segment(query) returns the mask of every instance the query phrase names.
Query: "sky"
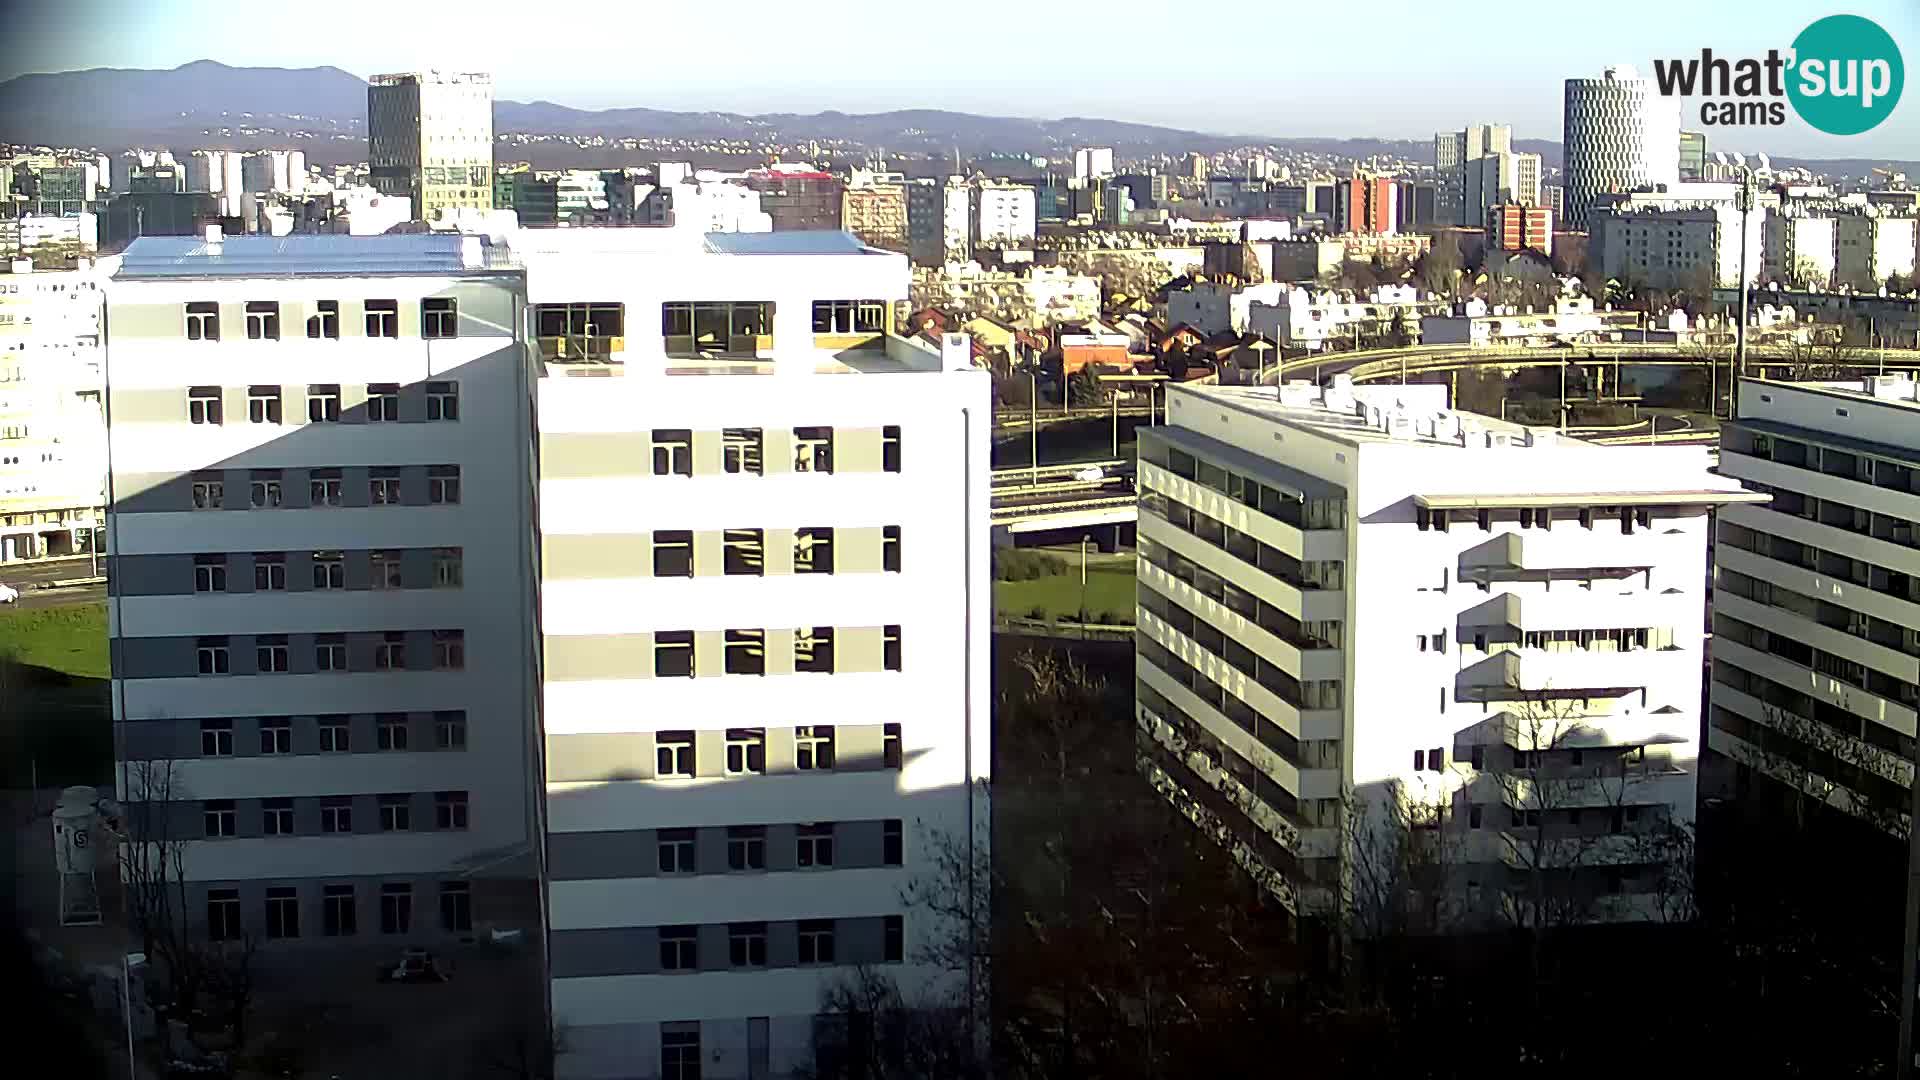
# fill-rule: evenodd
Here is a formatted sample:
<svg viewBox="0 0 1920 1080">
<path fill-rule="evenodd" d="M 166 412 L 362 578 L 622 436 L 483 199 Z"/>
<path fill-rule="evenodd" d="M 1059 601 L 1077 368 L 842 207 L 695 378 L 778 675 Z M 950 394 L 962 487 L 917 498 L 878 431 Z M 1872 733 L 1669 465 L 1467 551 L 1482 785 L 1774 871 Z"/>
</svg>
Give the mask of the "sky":
<svg viewBox="0 0 1920 1080">
<path fill-rule="evenodd" d="M 202 58 L 239 66 L 335 66 L 360 75 L 433 66 L 493 72 L 500 99 L 545 100 L 588 109 L 624 106 L 741 112 L 877 111 L 924 107 L 1022 117 L 1096 116 L 1225 134 L 1416 138 L 1477 122 L 1512 123 L 1517 138 L 1561 138 L 1561 80 L 1625 62 L 1650 73 L 1653 58 L 1697 56 L 1702 46 L 1735 58 L 1787 47 L 1807 22 L 1846 11 L 1874 19 L 1896 39 L 1910 68 L 1920 63 L 1920 0 L 1856 0 L 1835 8 L 1786 0 L 1619 0 L 1490 8 L 1446 0 L 1378 0 L 1356 3 L 1214 0 L 1194 8 L 1164 0 L 1122 0 L 1046 5 L 1027 0 L 980 0 L 924 7 L 899 0 L 724 0 L 679 5 L 650 0 L 562 9 L 548 16 L 525 4 L 462 7 L 364 0 L 242 5 L 171 0 L 0 0 L 0 81 L 25 72 L 100 67 L 168 68 Z M 1890 119 L 1863 136 L 1827 137 L 1790 116 L 1787 126 L 1708 134 L 1713 146 L 1796 156 L 1920 158 L 1920 89 L 1910 89 Z M 1698 127 L 1696 107 L 1683 109 L 1683 127 Z"/>
</svg>

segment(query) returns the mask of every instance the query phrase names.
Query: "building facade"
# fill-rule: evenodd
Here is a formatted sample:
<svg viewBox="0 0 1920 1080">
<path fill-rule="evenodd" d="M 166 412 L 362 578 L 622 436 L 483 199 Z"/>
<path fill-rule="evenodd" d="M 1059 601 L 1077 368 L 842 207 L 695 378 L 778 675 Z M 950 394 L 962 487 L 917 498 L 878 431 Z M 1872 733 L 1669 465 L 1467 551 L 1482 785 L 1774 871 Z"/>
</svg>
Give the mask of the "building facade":
<svg viewBox="0 0 1920 1080">
<path fill-rule="evenodd" d="M 1336 186 L 1335 222 L 1339 231 L 1346 234 L 1391 234 L 1399 231 L 1394 178 L 1366 173 L 1357 173 L 1351 177 L 1339 181 Z"/>
<path fill-rule="evenodd" d="M 1920 406 L 1913 380 L 1901 375 L 1847 383 L 1819 384 L 1746 379 L 1740 384 L 1738 419 L 1728 422 L 1721 439 L 1721 472 L 1772 498 L 1769 504 L 1730 507 L 1719 515 L 1715 560 L 1712 696 L 1706 782 L 1721 797 L 1761 797 L 1763 784 L 1795 788 L 1903 837 L 1910 811 L 1916 713 L 1920 706 Z"/>
<path fill-rule="evenodd" d="M 1397 817 L 1422 851 L 1444 843 L 1456 925 L 1539 920 L 1530 898 L 1546 874 L 1569 914 L 1590 920 L 1643 917 L 1661 870 L 1638 855 L 1638 840 L 1691 820 L 1702 692 L 1707 509 L 1759 497 L 1713 480 L 1702 448 L 1601 448 L 1444 407 L 1444 387 L 1360 387 L 1337 379 L 1329 388 L 1169 388 L 1168 424 L 1141 433 L 1140 627 L 1136 656 L 1137 733 L 1149 779 L 1203 826 L 1224 833 L 1237 859 L 1302 918 L 1328 913 L 1368 848 L 1359 838 Z"/>
<path fill-rule="evenodd" d="M 1675 101 L 1662 95 L 1652 80 L 1639 77 L 1631 66 L 1608 67 L 1600 79 L 1576 78 L 1565 81 L 1563 134 L 1564 222 L 1574 230 L 1587 230 L 1590 207 L 1600 194 L 1630 192 L 1642 186 L 1679 183 L 1679 117 Z"/>
<path fill-rule="evenodd" d="M 899 174 L 855 170 L 842 195 L 842 227 L 870 246 L 897 252 L 909 251 L 908 198 L 905 178 Z"/>
<path fill-rule="evenodd" d="M 105 483 L 102 329 L 105 266 L 69 271 L 36 271 L 24 261 L 0 278 L 0 565 L 33 558 L 76 554 L 91 550 L 103 518 Z"/>
<path fill-rule="evenodd" d="M 956 931 L 902 895 L 947 844 L 985 846 L 990 742 L 988 518 L 990 386 L 961 335 L 938 348 L 891 332 L 910 277 L 906 259 L 846 236 L 584 228 L 513 233 L 510 248 L 448 235 L 137 242 L 111 284 L 112 661 L 122 790 L 137 838 L 184 844 L 189 914 L 216 939 L 250 935 L 274 951 L 334 943 L 453 945 L 498 930 L 544 931 L 551 1020 L 565 1031 L 560 1076 L 784 1076 L 812 1060 L 822 991 L 863 964 L 893 977 L 911 1001 L 965 1006 L 969 974 L 922 963 L 926 946 Z"/>
<path fill-rule="evenodd" d="M 528 776 L 537 721 L 532 514 L 531 385 L 519 331 L 525 280 L 475 237 L 299 237 L 203 240 L 147 238 L 132 245 L 108 288 L 112 689 L 123 801 L 137 842 L 179 844 L 188 918 L 215 941 L 249 937 L 268 946 L 450 943 L 495 929 L 538 930 L 536 809 Z"/>
<path fill-rule="evenodd" d="M 1920 217 L 1872 214 L 1847 214 L 1835 216 L 1835 248 L 1834 271 L 1835 283 L 1866 292 L 1878 292 L 1896 273 L 1911 282 L 1915 273 L 1917 245 L 1920 240 Z"/>
<path fill-rule="evenodd" d="M 1552 211 L 1545 207 L 1517 204 L 1502 204 L 1489 209 L 1487 223 L 1487 243 L 1490 248 L 1510 252 L 1531 250 L 1550 255 L 1552 251 L 1553 219 Z"/>
<path fill-rule="evenodd" d="M 432 220 L 444 210 L 493 208 L 493 155 L 492 80 L 489 74 L 428 71 L 374 76 L 368 83 L 369 183 L 383 194 L 408 197 L 420 220 Z"/>
<path fill-rule="evenodd" d="M 973 187 L 974 215 L 973 239 L 977 246 L 1004 247 L 1023 247 L 1032 245 L 1036 234 L 1037 214 L 1034 189 L 1028 186 L 1001 182 L 980 182 Z"/>
<path fill-rule="evenodd" d="M 965 343 L 944 359 L 889 333 L 892 303 L 907 296 L 907 259 L 837 238 L 717 235 L 693 250 L 661 250 L 636 232 L 562 231 L 540 235 L 525 253 L 541 354 L 606 361 L 548 361 L 539 382 L 549 940 L 554 1018 L 570 1032 L 560 1076 L 677 1076 L 691 1059 L 705 1076 L 781 1076 L 807 1058 L 823 986 L 858 963 L 894 976 L 911 998 L 942 985 L 947 974 L 916 962 L 920 945 L 943 930 L 902 902 L 901 889 L 928 865 L 936 835 L 984 838 L 988 751 L 986 477 L 990 413 L 987 374 L 971 370 Z M 547 338 L 590 323 L 625 336 L 622 352 L 556 347 Z"/>
</svg>

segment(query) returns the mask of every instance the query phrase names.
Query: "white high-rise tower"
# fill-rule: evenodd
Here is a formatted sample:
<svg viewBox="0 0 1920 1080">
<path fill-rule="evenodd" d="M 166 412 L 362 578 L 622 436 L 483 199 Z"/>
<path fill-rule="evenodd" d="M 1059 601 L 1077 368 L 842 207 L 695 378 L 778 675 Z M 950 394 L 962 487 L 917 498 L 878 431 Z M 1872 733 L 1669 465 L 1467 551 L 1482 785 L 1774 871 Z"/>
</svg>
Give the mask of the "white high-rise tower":
<svg viewBox="0 0 1920 1080">
<path fill-rule="evenodd" d="M 1588 208 L 1599 193 L 1629 191 L 1647 184 L 1678 184 L 1678 110 L 1675 102 L 1662 96 L 1652 80 L 1640 78 L 1631 66 L 1608 67 L 1600 79 L 1566 79 L 1564 121 L 1565 219 L 1571 229 L 1586 229 Z"/>
</svg>

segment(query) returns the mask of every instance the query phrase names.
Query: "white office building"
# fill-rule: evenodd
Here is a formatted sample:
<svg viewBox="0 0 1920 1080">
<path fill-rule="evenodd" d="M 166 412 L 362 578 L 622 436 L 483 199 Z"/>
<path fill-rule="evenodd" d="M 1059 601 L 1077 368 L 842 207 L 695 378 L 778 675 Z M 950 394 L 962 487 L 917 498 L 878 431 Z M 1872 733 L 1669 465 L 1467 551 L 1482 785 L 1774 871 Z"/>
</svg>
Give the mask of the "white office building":
<svg viewBox="0 0 1920 1080">
<path fill-rule="evenodd" d="M 1764 226 L 1762 272 L 1767 278 L 1785 282 L 1792 286 L 1825 289 L 1832 283 L 1836 267 L 1836 217 L 1802 213 L 1784 207 L 1767 213 Z"/>
<path fill-rule="evenodd" d="M 892 977 L 910 1002 L 959 1002 L 968 974 L 925 964 L 925 947 L 957 931 L 902 898 L 948 841 L 985 852 L 990 759 L 988 496 L 990 388 L 961 335 L 938 349 L 891 332 L 910 279 L 906 259 L 836 234 L 590 228 L 518 232 L 513 250 L 462 235 L 139 240 L 110 288 L 114 691 L 124 781 L 137 826 L 188 839 L 189 910 L 220 936 L 446 945 L 497 929 L 543 930 L 562 1077 L 783 1076 L 810 1060 L 824 991 L 859 964 Z M 175 780 L 164 808 L 143 797 L 159 762 Z"/>
<path fill-rule="evenodd" d="M 1630 191 L 1647 185 L 1678 184 L 1679 133 L 1677 100 L 1663 96 L 1653 80 L 1640 77 L 1631 66 L 1608 67 L 1600 78 L 1577 78 L 1565 80 L 1563 142 L 1564 205 L 1563 219 L 1568 229 L 1587 230 L 1589 210 L 1597 195 Z"/>
<path fill-rule="evenodd" d="M 975 185 L 972 195 L 974 206 L 973 240 L 976 245 L 992 247 L 1026 247 L 1033 243 L 1036 233 L 1036 191 L 1030 186 L 1000 182 L 983 181 Z"/>
<path fill-rule="evenodd" d="M 1920 218 L 1877 214 L 1845 214 L 1835 218 L 1835 283 L 1863 292 L 1876 293 L 1884 287 L 1888 277 L 1897 274 L 1911 280 L 1915 274 L 1917 244 L 1920 240 Z"/>
<path fill-rule="evenodd" d="M 946 984 L 947 973 L 916 963 L 919 946 L 947 929 L 903 905 L 900 889 L 926 867 L 935 834 L 984 840 L 989 755 L 987 467 L 990 403 L 987 374 L 972 370 L 963 337 L 941 354 L 891 334 L 890 311 L 908 288 L 907 257 L 863 247 L 845 234 L 735 234 L 670 248 L 644 230 L 547 231 L 525 237 L 532 317 L 546 364 L 539 381 L 549 943 L 554 1017 L 569 1033 L 561 1076 L 782 1076 L 808 1055 L 822 987 L 856 963 L 893 975 L 911 998 Z"/>
<path fill-rule="evenodd" d="M 538 932 L 534 724 L 536 702 L 531 382 L 517 328 L 525 300 L 523 277 L 477 237 L 339 236 L 136 239 L 107 288 L 110 500 L 112 699 L 121 766 L 119 794 L 138 838 L 181 842 L 186 914 L 216 940 L 250 936 L 263 946 L 450 944 L 499 928 Z"/>
<path fill-rule="evenodd" d="M 371 185 L 384 194 L 408 197 L 422 220 L 431 220 L 446 209 L 491 209 L 493 196 L 493 137 L 492 80 L 489 74 L 429 71 L 373 76 L 368 87 L 368 147 Z"/>
<path fill-rule="evenodd" d="M 1588 208 L 1589 258 L 1606 276 L 1641 282 L 1656 288 L 1687 289 L 1709 280 L 1712 286 L 1737 287 L 1742 280 L 1757 281 L 1763 268 L 1767 245 L 1767 224 L 1771 211 L 1779 206 L 1778 196 L 1762 195 L 1753 211 L 1743 217 L 1747 236 L 1742 245 L 1743 216 L 1734 203 L 1737 184 L 1677 184 L 1669 190 L 1599 197 Z M 1747 261 L 1744 276 L 1741 262 L 1743 250 Z"/>
<path fill-rule="evenodd" d="M 0 563 L 86 552 L 102 520 L 105 484 L 105 432 L 101 398 L 103 386 L 102 346 L 103 282 L 111 266 L 93 265 L 70 271 L 36 271 L 23 259 L 0 279 Z"/>
<path fill-rule="evenodd" d="M 1772 497 L 1771 504 L 1730 507 L 1719 514 L 1715 567 L 1712 709 L 1708 731 L 1710 792 L 1723 797 L 1759 797 L 1761 782 L 1794 787 L 1902 836 L 1906 830 L 1920 695 L 1920 396 L 1911 377 L 1887 376 L 1831 385 L 1746 379 L 1740 385 L 1738 417 L 1722 428 L 1720 472 Z"/>
<path fill-rule="evenodd" d="M 1085 180 L 1111 176 L 1115 174 L 1114 153 L 1112 147 L 1086 147 L 1076 149 L 1074 153 L 1074 179 Z"/>
<path fill-rule="evenodd" d="M 1477 415 L 1445 410 L 1443 387 L 1355 387 L 1338 378 L 1330 388 L 1169 388 L 1168 425 L 1142 431 L 1137 719 L 1147 775 L 1208 829 L 1224 830 L 1237 857 L 1302 917 L 1326 913 L 1365 853 L 1359 840 L 1397 805 L 1424 850 L 1445 846 L 1458 922 L 1528 920 L 1537 873 L 1552 878 L 1558 918 L 1613 919 L 1644 915 L 1660 868 L 1646 863 L 1639 841 L 1692 818 L 1701 705 L 1708 510 L 1736 501 L 1764 499 L 1710 475 L 1703 447 L 1601 448 Z M 1350 796 L 1367 818 L 1348 829 L 1342 805 Z"/>
</svg>

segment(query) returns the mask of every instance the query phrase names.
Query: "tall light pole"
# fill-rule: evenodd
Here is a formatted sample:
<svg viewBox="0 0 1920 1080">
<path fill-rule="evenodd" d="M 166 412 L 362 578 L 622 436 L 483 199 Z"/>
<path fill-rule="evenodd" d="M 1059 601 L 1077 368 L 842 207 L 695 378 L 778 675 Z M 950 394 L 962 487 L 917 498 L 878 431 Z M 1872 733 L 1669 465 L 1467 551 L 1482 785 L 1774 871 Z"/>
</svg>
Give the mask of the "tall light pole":
<svg viewBox="0 0 1920 1080">
<path fill-rule="evenodd" d="M 1729 393 L 1729 419 L 1737 419 L 1737 399 L 1740 381 L 1744 374 L 1746 362 L 1746 337 L 1748 318 L 1749 292 L 1748 250 L 1749 218 L 1755 199 L 1753 187 L 1754 175 L 1750 168 L 1743 164 L 1738 166 L 1741 179 L 1737 204 L 1740 211 L 1741 231 L 1740 244 L 1738 323 L 1736 330 L 1734 365 Z"/>
</svg>

